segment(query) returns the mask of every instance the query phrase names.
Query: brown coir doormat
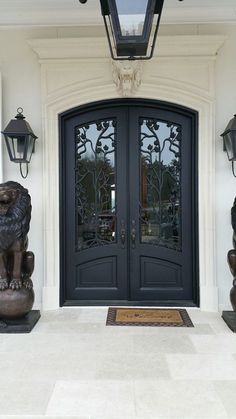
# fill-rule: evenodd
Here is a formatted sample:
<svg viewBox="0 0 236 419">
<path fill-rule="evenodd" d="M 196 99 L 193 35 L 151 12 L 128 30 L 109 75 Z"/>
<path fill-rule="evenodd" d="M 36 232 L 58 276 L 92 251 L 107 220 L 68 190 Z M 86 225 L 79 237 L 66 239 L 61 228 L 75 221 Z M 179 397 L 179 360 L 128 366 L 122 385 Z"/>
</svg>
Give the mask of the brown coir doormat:
<svg viewBox="0 0 236 419">
<path fill-rule="evenodd" d="M 186 310 L 184 309 L 166 309 L 152 308 L 148 309 L 136 308 L 109 308 L 108 313 L 106 325 L 121 326 L 131 326 L 172 327 L 194 327 L 192 322 Z"/>
</svg>

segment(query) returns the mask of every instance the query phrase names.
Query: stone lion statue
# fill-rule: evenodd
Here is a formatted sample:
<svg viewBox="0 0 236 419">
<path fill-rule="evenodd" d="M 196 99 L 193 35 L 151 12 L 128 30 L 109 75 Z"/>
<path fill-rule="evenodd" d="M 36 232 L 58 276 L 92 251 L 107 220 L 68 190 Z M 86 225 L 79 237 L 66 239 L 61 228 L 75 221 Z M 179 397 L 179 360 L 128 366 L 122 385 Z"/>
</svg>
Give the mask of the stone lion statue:
<svg viewBox="0 0 236 419">
<path fill-rule="evenodd" d="M 15 290 L 19 290 L 23 285 L 27 288 L 32 288 L 32 282 L 30 278 L 34 268 L 34 256 L 32 252 L 27 252 L 28 241 L 27 236 L 29 229 L 31 214 L 31 199 L 27 189 L 26 190 L 23 186 L 16 182 L 11 181 L 1 184 L 0 185 L 0 291 L 3 291 L 8 288 Z"/>
<path fill-rule="evenodd" d="M 236 248 L 236 197 L 234 200 L 233 206 L 231 210 L 231 220 L 233 231 L 233 245 L 235 250 Z"/>
<path fill-rule="evenodd" d="M 234 249 L 229 250 L 228 255 L 228 262 L 230 269 L 231 272 L 233 276 L 233 286 L 230 292 L 230 298 L 233 309 L 236 313 L 236 197 L 233 204 L 233 206 L 231 209 L 231 222 L 233 230 L 233 245 Z"/>
</svg>

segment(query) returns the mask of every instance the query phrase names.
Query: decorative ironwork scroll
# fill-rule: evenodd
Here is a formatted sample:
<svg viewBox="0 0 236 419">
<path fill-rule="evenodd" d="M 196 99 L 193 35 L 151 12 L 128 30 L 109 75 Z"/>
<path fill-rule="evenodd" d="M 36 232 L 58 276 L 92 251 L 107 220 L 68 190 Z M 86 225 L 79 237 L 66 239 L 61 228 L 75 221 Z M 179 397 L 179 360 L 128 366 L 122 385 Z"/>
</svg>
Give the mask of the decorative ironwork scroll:
<svg viewBox="0 0 236 419">
<path fill-rule="evenodd" d="M 152 119 L 140 118 L 140 189 L 140 217 L 141 243 L 146 243 L 152 245 L 158 245 L 181 251 L 181 135 L 181 126 L 168 122 Z"/>
<path fill-rule="evenodd" d="M 116 119 L 110 119 L 108 120 L 100 120 L 79 126 L 75 128 L 75 177 L 76 221 L 76 249 L 79 251 L 93 247 L 98 246 L 108 245 L 116 242 Z"/>
</svg>

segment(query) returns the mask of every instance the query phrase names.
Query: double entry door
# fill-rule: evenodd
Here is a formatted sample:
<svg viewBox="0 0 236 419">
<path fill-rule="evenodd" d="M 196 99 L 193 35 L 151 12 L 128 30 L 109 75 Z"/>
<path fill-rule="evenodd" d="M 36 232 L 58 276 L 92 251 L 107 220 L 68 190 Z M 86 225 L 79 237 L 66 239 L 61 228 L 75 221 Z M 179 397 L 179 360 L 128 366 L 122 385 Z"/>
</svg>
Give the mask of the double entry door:
<svg viewBox="0 0 236 419">
<path fill-rule="evenodd" d="M 196 249 L 196 237 L 195 154 L 194 115 L 189 112 L 162 104 L 157 105 L 140 102 L 125 101 L 121 103 L 113 102 L 89 110 L 83 109 L 61 115 L 61 228 L 62 284 L 61 304 L 94 304 L 136 302 L 151 304 L 165 303 L 172 304 L 193 304 L 197 302 Z"/>
</svg>

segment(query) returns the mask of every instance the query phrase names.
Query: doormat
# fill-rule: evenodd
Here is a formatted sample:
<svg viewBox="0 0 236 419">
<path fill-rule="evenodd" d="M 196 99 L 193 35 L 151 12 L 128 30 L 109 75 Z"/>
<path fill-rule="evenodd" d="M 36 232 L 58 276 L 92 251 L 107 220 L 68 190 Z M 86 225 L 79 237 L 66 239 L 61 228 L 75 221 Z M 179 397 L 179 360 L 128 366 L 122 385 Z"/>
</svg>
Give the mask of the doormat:
<svg viewBox="0 0 236 419">
<path fill-rule="evenodd" d="M 172 327 L 194 327 L 194 326 L 186 310 L 184 309 L 163 309 L 155 308 L 157 309 L 123 308 L 109 308 L 108 313 L 106 325 L 119 326 L 131 326 Z"/>
</svg>

